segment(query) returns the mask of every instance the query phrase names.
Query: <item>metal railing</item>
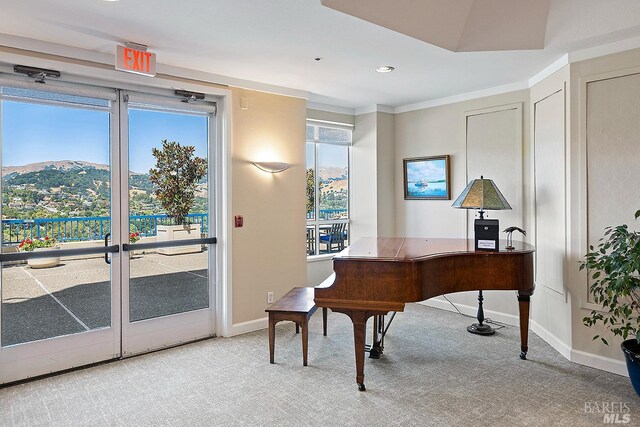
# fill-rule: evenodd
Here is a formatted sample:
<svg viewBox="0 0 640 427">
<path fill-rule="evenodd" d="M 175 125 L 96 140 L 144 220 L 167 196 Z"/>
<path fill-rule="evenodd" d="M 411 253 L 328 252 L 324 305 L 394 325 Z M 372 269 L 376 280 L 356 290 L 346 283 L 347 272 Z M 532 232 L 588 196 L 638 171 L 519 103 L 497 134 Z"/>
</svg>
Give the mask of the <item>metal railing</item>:
<svg viewBox="0 0 640 427">
<path fill-rule="evenodd" d="M 70 218 L 47 218 L 25 219 L 7 219 L 2 221 L 3 244 L 19 243 L 25 239 L 41 238 L 47 236 L 54 238 L 60 242 L 67 242 L 97 240 L 103 240 L 106 234 L 111 232 L 110 217 L 74 217 Z M 130 215 L 130 231 L 136 231 L 145 237 L 157 235 L 157 225 L 172 225 L 176 223 L 165 214 L 157 214 L 153 215 Z M 192 224 L 200 224 L 202 232 L 206 234 L 208 227 L 208 215 L 204 213 L 194 213 L 186 216 L 188 222 Z"/>
<path fill-rule="evenodd" d="M 347 209 L 320 209 L 319 212 L 319 220 L 325 220 L 346 219 L 348 214 Z M 306 217 L 307 220 L 315 220 L 315 213 L 312 209 L 311 211 L 307 212 Z"/>
</svg>

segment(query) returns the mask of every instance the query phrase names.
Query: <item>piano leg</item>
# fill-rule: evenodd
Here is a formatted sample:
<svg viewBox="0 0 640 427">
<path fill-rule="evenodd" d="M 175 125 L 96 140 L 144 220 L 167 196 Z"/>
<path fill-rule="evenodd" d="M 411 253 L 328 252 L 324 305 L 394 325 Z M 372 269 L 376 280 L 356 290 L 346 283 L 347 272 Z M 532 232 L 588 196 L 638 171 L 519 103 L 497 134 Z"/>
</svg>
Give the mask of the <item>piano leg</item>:
<svg viewBox="0 0 640 427">
<path fill-rule="evenodd" d="M 520 357 L 522 360 L 526 360 L 526 356 L 528 349 L 528 335 L 529 317 L 530 299 L 530 295 L 520 294 L 518 294 L 519 308 L 520 327 L 521 343 L 521 348 Z"/>
<path fill-rule="evenodd" d="M 349 315 L 353 323 L 356 366 L 356 380 L 359 391 L 365 391 L 366 389 L 364 383 L 364 370 L 365 348 L 366 325 L 368 317 L 369 317 L 367 312 L 359 311 L 353 311 L 347 315 Z"/>
</svg>

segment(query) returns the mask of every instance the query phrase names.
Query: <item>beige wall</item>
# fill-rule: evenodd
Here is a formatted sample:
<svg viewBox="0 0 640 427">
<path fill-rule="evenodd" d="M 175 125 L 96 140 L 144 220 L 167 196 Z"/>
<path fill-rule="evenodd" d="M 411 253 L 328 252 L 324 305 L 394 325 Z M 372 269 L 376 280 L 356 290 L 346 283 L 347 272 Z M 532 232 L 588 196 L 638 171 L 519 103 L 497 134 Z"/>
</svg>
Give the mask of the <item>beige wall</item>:
<svg viewBox="0 0 640 427">
<path fill-rule="evenodd" d="M 521 199 L 518 203 L 525 229 L 529 232 L 526 240 L 537 245 L 535 272 L 536 290 L 532 298 L 531 326 L 534 331 L 570 360 L 623 374 L 625 370 L 618 344 L 622 339 L 603 334 L 615 345 L 607 347 L 591 338 L 603 332 L 603 328 L 586 328 L 581 320 L 597 307 L 589 301 L 587 276 L 577 268 L 590 243 L 594 243 L 601 235 L 595 230 L 611 224 L 625 223 L 640 229 L 632 217 L 639 204 L 636 188 L 639 178 L 640 150 L 636 136 L 640 131 L 640 49 L 579 62 L 566 66 L 527 90 L 399 114 L 395 118 L 395 173 L 396 189 L 402 189 L 402 158 L 449 154 L 451 158 L 452 198 L 458 195 L 466 183 L 465 171 L 469 165 L 486 162 L 480 158 L 486 152 L 468 147 L 470 128 L 463 118 L 476 110 L 497 110 L 509 104 L 523 103 L 522 143 L 520 159 L 522 167 Z M 398 235 L 412 236 L 463 237 L 466 232 L 466 213 L 449 208 L 452 201 L 404 201 L 402 191 L 395 194 L 396 231 Z M 488 316 L 513 323 L 516 319 L 517 309 L 510 295 L 487 294 L 485 305 Z M 475 293 L 451 295 L 450 299 L 469 312 L 476 306 Z M 506 127 L 494 122 L 484 139 L 488 152 L 495 148 L 489 137 L 493 131 L 500 133 Z M 428 302 L 437 307 L 448 308 L 445 303 L 435 298 Z M 497 162 L 502 168 L 512 167 L 509 162 Z"/>
<path fill-rule="evenodd" d="M 571 65 L 570 85 L 572 93 L 570 106 L 571 114 L 570 126 L 571 132 L 569 166 L 570 188 L 570 213 L 569 232 L 571 237 L 568 252 L 568 286 L 571 294 L 572 312 L 572 348 L 579 354 L 595 354 L 621 360 L 621 353 L 617 344 L 622 340 L 618 337 L 614 338 L 610 333 L 603 334 L 612 345 L 608 347 L 591 339 L 594 335 L 603 332 L 601 328 L 586 328 L 582 323 L 582 318 L 596 308 L 587 297 L 588 282 L 585 273 L 578 271 L 577 265 L 587 251 L 588 243 L 597 241 L 603 231 L 597 231 L 604 226 L 626 223 L 631 227 L 638 227 L 632 216 L 640 204 L 637 189 L 637 174 L 640 155 L 638 140 L 640 108 L 640 49 L 579 62 Z M 619 198 L 626 193 L 628 198 Z"/>
<path fill-rule="evenodd" d="M 473 160 L 467 158 L 467 116 L 479 111 L 501 111 L 508 106 L 515 104 L 521 106 L 524 116 L 528 114 L 528 91 L 525 90 L 415 111 L 397 114 L 395 122 L 395 198 L 396 202 L 395 219 L 396 234 L 400 236 L 415 237 L 440 237 L 463 238 L 467 236 L 467 214 L 471 220 L 476 213 L 452 208 L 451 204 L 467 185 L 468 159 L 473 166 Z M 406 158 L 441 155 L 450 154 L 451 200 L 404 200 L 402 159 Z M 518 311 L 516 299 L 512 292 L 488 292 L 485 296 L 485 309 L 488 315 L 496 320 L 507 321 L 515 324 Z M 526 147 L 529 140 L 526 130 L 529 126 L 514 114 L 510 115 L 506 122 L 513 133 L 514 126 L 522 126 L 521 141 L 513 142 L 521 145 L 521 158 L 493 164 L 508 170 L 518 169 L 530 152 Z M 468 313 L 475 313 L 477 305 L 477 292 L 467 292 L 449 295 L 448 298 Z M 525 203 L 517 198 L 509 203 L 522 213 L 528 209 Z M 444 308 L 451 308 L 447 302 L 439 298 L 434 298 L 428 304 Z M 487 149 L 492 150 L 491 144 Z M 513 123 L 508 120 L 518 121 Z"/>
<path fill-rule="evenodd" d="M 394 115 L 387 113 L 378 112 L 376 115 L 376 137 L 377 141 L 376 148 L 377 157 L 376 161 L 377 169 L 377 186 L 376 190 L 377 218 L 377 225 L 376 236 L 383 237 L 391 237 L 395 236 L 395 210 L 394 206 L 395 194 L 394 170 L 397 162 L 395 160 L 394 129 Z"/>
<path fill-rule="evenodd" d="M 232 111 L 232 190 L 232 215 L 244 215 L 244 228 L 233 228 L 232 237 L 233 325 L 264 318 L 267 304 L 267 292 L 273 292 L 276 300 L 293 287 L 306 285 L 307 279 L 305 245 L 305 134 L 306 100 L 238 89 L 234 89 Z M 270 174 L 259 170 L 250 162 L 261 161 L 283 161 L 293 165 L 289 170 L 276 174 Z M 247 98 L 248 109 L 241 109 L 241 98 Z"/>
<path fill-rule="evenodd" d="M 377 184 L 378 180 L 377 167 L 377 113 L 373 112 L 356 116 L 351 155 L 350 181 L 350 235 L 351 241 L 355 241 L 362 237 L 374 237 L 377 233 Z"/>
</svg>

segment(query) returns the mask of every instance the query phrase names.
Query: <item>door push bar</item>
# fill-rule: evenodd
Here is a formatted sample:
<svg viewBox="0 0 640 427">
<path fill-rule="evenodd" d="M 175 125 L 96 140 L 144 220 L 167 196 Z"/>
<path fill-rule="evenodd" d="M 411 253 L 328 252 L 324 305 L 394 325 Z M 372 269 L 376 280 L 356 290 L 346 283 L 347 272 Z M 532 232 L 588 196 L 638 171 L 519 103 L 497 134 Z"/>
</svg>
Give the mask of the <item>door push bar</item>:
<svg viewBox="0 0 640 427">
<path fill-rule="evenodd" d="M 61 249 L 48 251 L 28 252 L 6 253 L 0 254 L 0 262 L 22 261 L 31 259 L 48 258 L 53 256 L 58 257 L 80 256 L 81 255 L 99 254 L 118 253 L 120 250 L 118 245 L 111 245 L 111 246 L 83 248 L 65 249 Z"/>
<path fill-rule="evenodd" d="M 119 253 L 120 249 L 119 245 L 109 245 L 110 232 L 105 235 L 105 246 L 99 247 L 78 248 L 70 249 L 57 249 L 53 254 L 53 250 L 49 251 L 5 253 L 0 253 L 0 263 L 16 261 L 23 261 L 31 259 L 48 258 L 52 256 L 66 257 L 97 254 L 104 254 L 106 263 L 110 264 L 108 254 Z M 184 239 L 169 241 L 129 244 L 122 244 L 122 251 L 126 252 L 134 250 L 139 250 L 160 248 L 192 245 L 217 244 L 217 238 L 211 236 L 210 238 Z"/>
<path fill-rule="evenodd" d="M 128 244 L 126 243 L 122 244 L 122 251 L 125 252 L 136 250 L 140 250 L 162 248 L 182 246 L 187 246 L 209 244 L 217 244 L 217 237 L 211 237 L 209 238 L 183 239 L 166 241 L 142 243 Z"/>
</svg>

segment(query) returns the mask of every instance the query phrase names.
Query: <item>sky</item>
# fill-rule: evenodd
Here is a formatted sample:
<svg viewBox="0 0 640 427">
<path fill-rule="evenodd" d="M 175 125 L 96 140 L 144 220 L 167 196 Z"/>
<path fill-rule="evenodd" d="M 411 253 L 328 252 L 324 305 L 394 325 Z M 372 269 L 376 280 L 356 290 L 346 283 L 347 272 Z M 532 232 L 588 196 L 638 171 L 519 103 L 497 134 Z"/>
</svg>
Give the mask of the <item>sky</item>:
<svg viewBox="0 0 640 427">
<path fill-rule="evenodd" d="M 439 160 L 407 162 L 407 178 L 409 182 L 419 181 L 425 179 L 428 181 L 435 181 L 445 179 L 445 159 L 437 159 Z"/>
<path fill-rule="evenodd" d="M 348 168 L 348 151 L 346 146 L 326 144 L 319 144 L 318 157 L 318 168 L 327 167 L 335 167 Z M 306 164 L 307 168 L 313 168 L 314 164 L 314 143 L 306 143 Z"/>
<path fill-rule="evenodd" d="M 103 111 L 10 101 L 2 101 L 2 166 L 17 166 L 45 161 L 78 160 L 102 164 L 109 164 L 109 112 Z M 134 172 L 145 173 L 156 164 L 151 152 L 151 147 L 161 147 L 161 140 L 177 141 L 182 145 L 195 145 L 197 156 L 207 158 L 208 117 L 145 110 L 131 109 L 129 113 L 130 149 L 129 154 L 130 170 Z"/>
</svg>

